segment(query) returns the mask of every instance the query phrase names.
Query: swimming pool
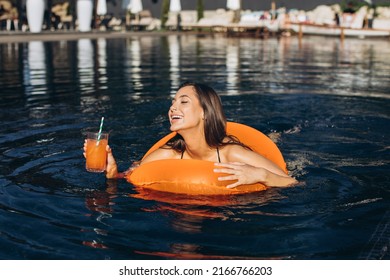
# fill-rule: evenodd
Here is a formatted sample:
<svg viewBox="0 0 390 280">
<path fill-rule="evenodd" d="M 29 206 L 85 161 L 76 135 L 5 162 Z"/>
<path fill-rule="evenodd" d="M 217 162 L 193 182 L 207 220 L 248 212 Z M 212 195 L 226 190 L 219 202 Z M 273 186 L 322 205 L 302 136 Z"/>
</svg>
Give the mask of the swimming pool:
<svg viewBox="0 0 390 280">
<path fill-rule="evenodd" d="M 222 36 L 172 35 L 151 35 L 116 39 L 86 39 L 51 42 L 34 41 L 0 44 L 1 61 L 0 70 L 1 95 L 0 164 L 0 259 L 339 259 L 389 259 L 389 183 L 390 41 L 386 40 L 340 40 L 331 38 L 305 37 L 300 41 L 293 37 L 263 40 L 247 38 L 226 38 Z M 271 189 L 259 193 L 222 198 L 197 197 L 189 201 L 188 197 L 147 191 L 135 188 L 125 181 L 106 181 L 103 175 L 86 172 L 82 154 L 83 132 L 90 128 L 98 129 L 101 116 L 105 116 L 105 128 L 111 132 L 109 141 L 122 171 L 140 157 L 155 141 L 168 132 L 167 112 L 171 96 L 180 83 L 188 80 L 207 83 L 216 89 L 221 96 L 228 119 L 255 127 L 273 138 L 283 153 L 290 171 L 301 182 L 297 187 L 285 189 Z"/>
</svg>

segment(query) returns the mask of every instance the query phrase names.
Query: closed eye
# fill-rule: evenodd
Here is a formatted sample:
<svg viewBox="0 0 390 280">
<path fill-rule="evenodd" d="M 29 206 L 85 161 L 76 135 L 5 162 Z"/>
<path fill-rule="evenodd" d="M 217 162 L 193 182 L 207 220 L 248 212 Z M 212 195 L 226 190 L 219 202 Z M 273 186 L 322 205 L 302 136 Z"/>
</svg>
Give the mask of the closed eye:
<svg viewBox="0 0 390 280">
<path fill-rule="evenodd" d="M 172 105 L 174 105 L 174 104 L 179 98 L 180 104 L 185 104 L 190 102 L 190 100 L 189 96 L 185 95 L 182 95 L 177 98 L 174 98 L 172 101 Z"/>
</svg>

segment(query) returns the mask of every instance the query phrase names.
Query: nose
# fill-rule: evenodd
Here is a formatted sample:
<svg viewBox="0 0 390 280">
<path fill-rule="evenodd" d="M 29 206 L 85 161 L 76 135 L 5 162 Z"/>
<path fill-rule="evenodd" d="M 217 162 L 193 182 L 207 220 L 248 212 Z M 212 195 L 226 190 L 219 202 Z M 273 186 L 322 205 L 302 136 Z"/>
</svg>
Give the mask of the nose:
<svg viewBox="0 0 390 280">
<path fill-rule="evenodd" d="M 173 112 L 177 110 L 177 109 L 173 104 L 170 108 L 171 111 Z"/>
</svg>

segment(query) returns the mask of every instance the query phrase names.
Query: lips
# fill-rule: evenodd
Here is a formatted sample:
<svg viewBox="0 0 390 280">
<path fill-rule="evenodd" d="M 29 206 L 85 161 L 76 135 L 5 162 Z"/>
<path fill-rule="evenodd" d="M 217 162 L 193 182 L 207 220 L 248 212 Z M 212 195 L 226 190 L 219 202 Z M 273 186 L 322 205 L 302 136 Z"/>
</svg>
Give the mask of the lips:
<svg viewBox="0 0 390 280">
<path fill-rule="evenodd" d="M 183 117 L 184 116 L 175 114 L 170 116 L 170 121 L 173 122 L 177 120 L 183 119 Z"/>
</svg>

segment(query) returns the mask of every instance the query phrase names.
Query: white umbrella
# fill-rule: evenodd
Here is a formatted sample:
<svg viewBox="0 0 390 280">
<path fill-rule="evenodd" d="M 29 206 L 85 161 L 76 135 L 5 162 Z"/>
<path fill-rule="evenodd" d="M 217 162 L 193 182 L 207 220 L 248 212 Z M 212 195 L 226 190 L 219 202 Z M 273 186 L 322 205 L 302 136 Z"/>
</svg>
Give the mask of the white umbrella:
<svg viewBox="0 0 390 280">
<path fill-rule="evenodd" d="M 130 2 L 128 6 L 127 7 L 128 11 L 129 9 L 132 14 L 137 14 L 143 10 L 143 9 L 142 1 L 140 0 L 130 0 Z"/>
<path fill-rule="evenodd" d="M 240 10 L 241 8 L 241 0 L 227 0 L 227 8 L 231 10 Z"/>
<path fill-rule="evenodd" d="M 170 0 L 170 4 L 169 11 L 172 12 L 180 12 L 181 10 L 181 1 L 179 0 Z"/>
<path fill-rule="evenodd" d="M 98 0 L 97 5 L 97 15 L 101 15 L 102 16 L 107 14 L 107 5 L 106 0 Z"/>
</svg>

